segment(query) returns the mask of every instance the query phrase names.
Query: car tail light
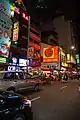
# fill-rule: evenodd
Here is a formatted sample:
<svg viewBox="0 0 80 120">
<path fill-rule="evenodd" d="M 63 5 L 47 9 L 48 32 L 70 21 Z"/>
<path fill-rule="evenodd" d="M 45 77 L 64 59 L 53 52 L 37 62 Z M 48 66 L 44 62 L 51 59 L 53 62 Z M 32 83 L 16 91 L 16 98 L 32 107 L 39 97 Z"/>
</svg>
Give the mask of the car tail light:
<svg viewBox="0 0 80 120">
<path fill-rule="evenodd" d="M 26 98 L 28 97 L 23 97 L 22 99 L 24 104 L 29 105 L 29 107 L 33 106 L 31 105 L 31 101 Z"/>
</svg>

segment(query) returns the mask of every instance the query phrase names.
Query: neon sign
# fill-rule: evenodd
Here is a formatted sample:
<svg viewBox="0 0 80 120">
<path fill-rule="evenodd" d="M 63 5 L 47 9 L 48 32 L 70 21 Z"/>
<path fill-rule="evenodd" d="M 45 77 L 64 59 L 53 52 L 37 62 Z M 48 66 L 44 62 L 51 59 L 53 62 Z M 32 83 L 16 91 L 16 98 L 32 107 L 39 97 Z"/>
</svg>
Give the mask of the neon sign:
<svg viewBox="0 0 80 120">
<path fill-rule="evenodd" d="M 28 15 L 27 17 L 25 13 L 22 13 L 22 17 L 26 20 L 28 20 Z"/>
<path fill-rule="evenodd" d="M 29 19 L 27 15 L 23 12 L 21 13 L 23 18 L 28 21 Z M 18 14 L 20 15 L 20 9 L 16 7 L 14 7 L 14 11 Z"/>
<path fill-rule="evenodd" d="M 18 14 L 20 14 L 19 8 L 15 7 L 14 6 L 14 11 Z"/>
</svg>

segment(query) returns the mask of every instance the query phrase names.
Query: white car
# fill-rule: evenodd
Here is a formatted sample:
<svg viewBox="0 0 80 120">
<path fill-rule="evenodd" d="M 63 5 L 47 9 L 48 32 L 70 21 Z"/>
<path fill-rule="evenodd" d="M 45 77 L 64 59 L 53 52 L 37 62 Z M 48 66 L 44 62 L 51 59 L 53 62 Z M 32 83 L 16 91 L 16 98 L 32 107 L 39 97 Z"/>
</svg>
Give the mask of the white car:
<svg viewBox="0 0 80 120">
<path fill-rule="evenodd" d="M 14 91 L 15 92 L 25 90 L 31 90 L 38 91 L 40 89 L 41 81 L 38 77 L 33 76 L 28 73 L 22 72 L 6 72 L 4 76 L 4 79 L 1 79 L 0 82 L 0 90 L 2 91 L 6 90 L 4 91 L 8 90 L 6 91 Z"/>
</svg>

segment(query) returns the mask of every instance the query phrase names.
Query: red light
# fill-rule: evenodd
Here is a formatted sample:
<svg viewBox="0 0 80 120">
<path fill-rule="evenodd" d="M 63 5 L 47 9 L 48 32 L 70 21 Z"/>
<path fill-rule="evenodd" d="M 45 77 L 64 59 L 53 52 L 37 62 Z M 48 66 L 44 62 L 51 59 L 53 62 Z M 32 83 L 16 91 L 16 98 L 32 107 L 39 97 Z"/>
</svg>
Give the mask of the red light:
<svg viewBox="0 0 80 120">
<path fill-rule="evenodd" d="M 36 50 L 40 50 L 40 45 L 34 43 L 30 41 L 30 46 L 34 47 Z"/>
<path fill-rule="evenodd" d="M 14 11 L 18 14 L 20 14 L 19 8 L 15 7 L 14 6 Z"/>
<path fill-rule="evenodd" d="M 31 101 L 26 98 L 28 97 L 22 97 L 23 103 L 27 105 L 29 105 L 30 108 L 31 106 Z"/>
<path fill-rule="evenodd" d="M 39 37 L 33 33 L 31 32 L 30 31 L 30 36 L 31 38 L 36 40 L 36 41 L 40 42 L 40 37 Z"/>
<path fill-rule="evenodd" d="M 27 17 L 25 13 L 22 13 L 22 17 L 26 20 L 28 20 L 28 15 Z"/>
<path fill-rule="evenodd" d="M 21 12 L 23 18 L 28 21 L 29 20 L 29 16 L 27 15 L 23 12 Z M 20 9 L 15 6 L 14 9 L 15 12 L 20 15 Z"/>
</svg>

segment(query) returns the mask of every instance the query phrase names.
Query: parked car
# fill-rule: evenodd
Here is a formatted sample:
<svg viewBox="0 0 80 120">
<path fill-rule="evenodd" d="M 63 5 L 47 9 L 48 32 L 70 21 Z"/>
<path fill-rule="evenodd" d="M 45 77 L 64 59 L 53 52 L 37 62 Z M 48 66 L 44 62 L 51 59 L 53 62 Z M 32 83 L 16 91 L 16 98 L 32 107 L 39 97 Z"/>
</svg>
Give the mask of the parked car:
<svg viewBox="0 0 80 120">
<path fill-rule="evenodd" d="M 31 90 L 38 91 L 40 89 L 41 81 L 38 77 L 33 76 L 28 73 L 22 72 L 6 72 L 5 76 L 4 74 L 4 79 L 0 80 L 0 90 L 3 91 L 7 91 L 5 90 L 10 91 L 14 91 L 15 92 L 25 90 Z M 16 76 L 17 74 L 17 78 Z M 12 75 L 13 74 L 15 75 Z"/>
<path fill-rule="evenodd" d="M 31 105 L 31 101 L 26 98 L 25 98 L 22 96 L 15 93 L 9 92 L 0 92 L 0 120 L 32 120 L 33 115 Z"/>
</svg>

